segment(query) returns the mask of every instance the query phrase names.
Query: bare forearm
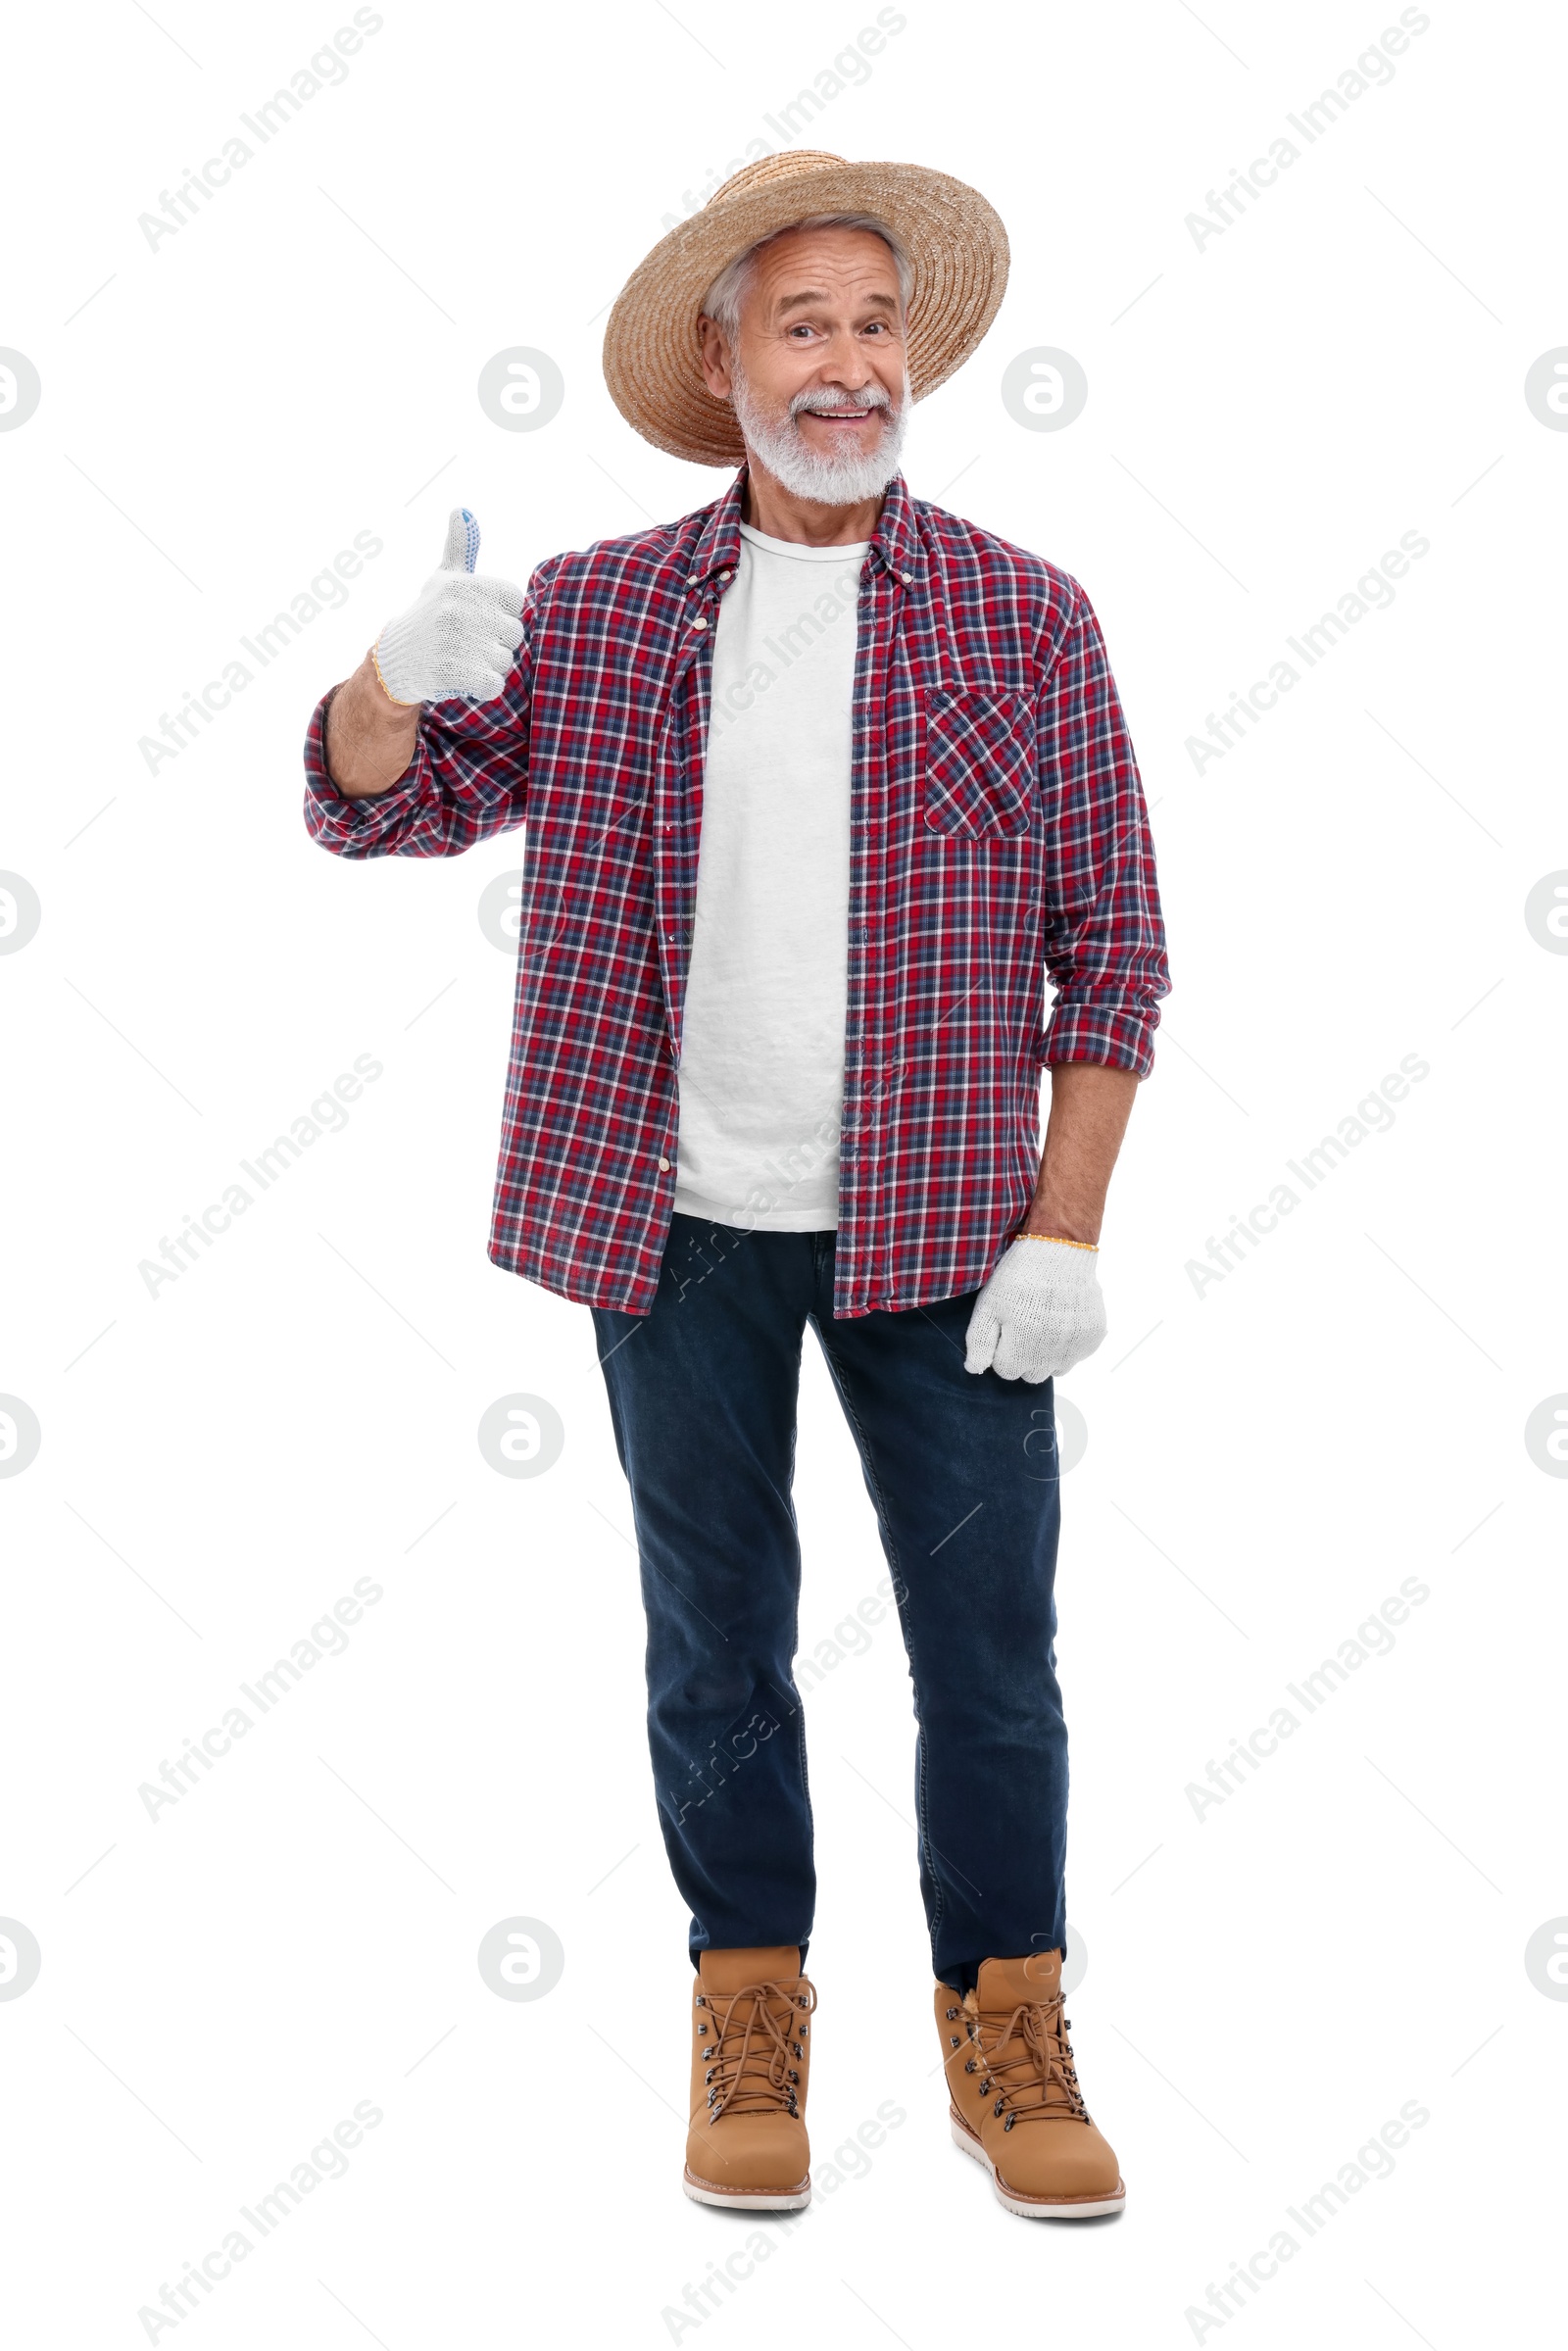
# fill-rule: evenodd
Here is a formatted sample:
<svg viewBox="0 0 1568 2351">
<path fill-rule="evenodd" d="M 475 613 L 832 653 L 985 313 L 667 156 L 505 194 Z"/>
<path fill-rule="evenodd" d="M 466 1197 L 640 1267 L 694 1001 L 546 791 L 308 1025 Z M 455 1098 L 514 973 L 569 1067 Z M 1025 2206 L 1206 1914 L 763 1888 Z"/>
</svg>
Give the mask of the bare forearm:
<svg viewBox="0 0 1568 2351">
<path fill-rule="evenodd" d="M 1024 1230 L 1086 1243 L 1099 1243 L 1106 1194 L 1140 1080 L 1134 1071 L 1088 1062 L 1065 1062 L 1053 1065 L 1051 1108 L 1036 1194 Z"/>
<path fill-rule="evenodd" d="M 416 753 L 421 705 L 396 704 L 385 691 L 368 652 L 357 671 L 335 692 L 326 714 L 325 743 L 327 766 L 334 786 L 347 797 L 370 796 L 389 789 L 406 771 Z"/>
</svg>

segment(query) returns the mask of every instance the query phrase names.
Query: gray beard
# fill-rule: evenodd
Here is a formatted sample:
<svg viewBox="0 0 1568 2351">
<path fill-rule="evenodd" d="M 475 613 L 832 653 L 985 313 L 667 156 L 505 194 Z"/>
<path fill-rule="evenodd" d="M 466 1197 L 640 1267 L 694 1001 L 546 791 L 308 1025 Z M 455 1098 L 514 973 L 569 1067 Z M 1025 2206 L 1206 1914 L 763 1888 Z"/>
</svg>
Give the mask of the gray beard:
<svg viewBox="0 0 1568 2351">
<path fill-rule="evenodd" d="M 881 445 L 868 455 L 847 449 L 820 453 L 806 445 L 793 411 L 775 420 L 758 405 L 740 364 L 732 358 L 730 366 L 733 407 L 749 451 L 797 498 L 831 507 L 851 506 L 881 496 L 899 470 L 910 402 L 907 373 L 899 405 L 880 412 L 886 418 Z"/>
</svg>

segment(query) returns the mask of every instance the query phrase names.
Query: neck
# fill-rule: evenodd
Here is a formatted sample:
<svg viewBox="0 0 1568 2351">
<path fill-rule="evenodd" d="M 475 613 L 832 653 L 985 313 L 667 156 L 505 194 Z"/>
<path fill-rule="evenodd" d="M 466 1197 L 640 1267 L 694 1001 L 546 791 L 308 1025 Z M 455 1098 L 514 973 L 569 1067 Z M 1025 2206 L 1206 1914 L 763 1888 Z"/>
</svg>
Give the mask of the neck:
<svg viewBox="0 0 1568 2351">
<path fill-rule="evenodd" d="M 748 449 L 748 473 L 743 502 L 743 520 L 767 536 L 813 546 L 847 545 L 870 540 L 885 502 L 883 494 L 849 506 L 831 506 L 801 498 L 792 493 Z"/>
</svg>

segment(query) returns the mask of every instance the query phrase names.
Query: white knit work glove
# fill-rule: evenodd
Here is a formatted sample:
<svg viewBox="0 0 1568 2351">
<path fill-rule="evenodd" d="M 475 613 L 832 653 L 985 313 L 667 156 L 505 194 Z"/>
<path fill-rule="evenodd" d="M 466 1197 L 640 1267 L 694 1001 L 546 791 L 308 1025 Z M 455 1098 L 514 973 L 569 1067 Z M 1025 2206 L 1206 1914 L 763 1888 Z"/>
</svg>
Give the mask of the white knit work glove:
<svg viewBox="0 0 1568 2351">
<path fill-rule="evenodd" d="M 459 698 L 481 702 L 491 700 L 503 689 L 521 636 L 522 592 L 507 579 L 471 575 L 480 541 L 478 524 L 466 509 L 452 511 L 441 567 L 424 583 L 414 606 L 385 625 L 372 651 L 383 685 L 395 701 L 412 704 Z"/>
<path fill-rule="evenodd" d="M 965 1369 L 974 1374 L 991 1367 L 1002 1378 L 1038 1383 L 1065 1372 L 1098 1348 L 1106 1333 L 1106 1318 L 1094 1249 L 1046 1238 L 1019 1236 L 980 1290 L 967 1327 Z"/>
</svg>

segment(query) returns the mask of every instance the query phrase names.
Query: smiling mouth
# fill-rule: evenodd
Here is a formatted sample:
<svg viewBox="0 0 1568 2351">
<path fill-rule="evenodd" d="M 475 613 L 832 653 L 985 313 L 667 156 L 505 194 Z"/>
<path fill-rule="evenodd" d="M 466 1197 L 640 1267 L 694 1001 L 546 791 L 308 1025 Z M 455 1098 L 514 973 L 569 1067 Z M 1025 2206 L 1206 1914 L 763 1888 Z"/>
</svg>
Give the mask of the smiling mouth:
<svg viewBox="0 0 1568 2351">
<path fill-rule="evenodd" d="M 819 422 L 831 424 L 862 422 L 880 411 L 867 407 L 857 409 L 838 409 L 830 411 L 806 411 L 802 414 Z"/>
</svg>

